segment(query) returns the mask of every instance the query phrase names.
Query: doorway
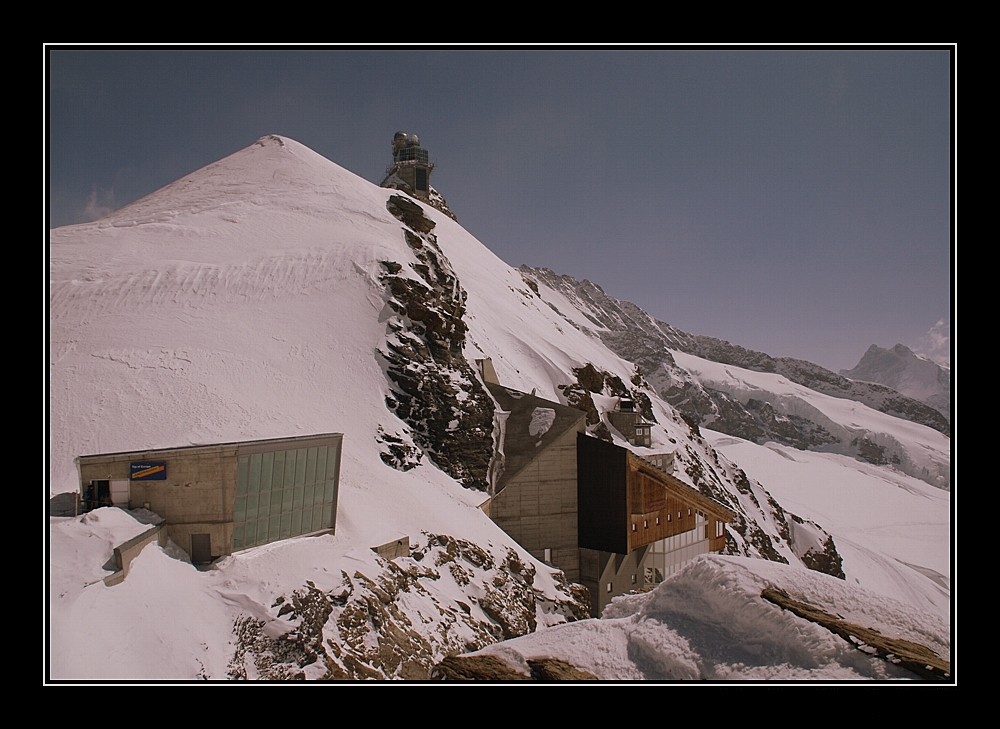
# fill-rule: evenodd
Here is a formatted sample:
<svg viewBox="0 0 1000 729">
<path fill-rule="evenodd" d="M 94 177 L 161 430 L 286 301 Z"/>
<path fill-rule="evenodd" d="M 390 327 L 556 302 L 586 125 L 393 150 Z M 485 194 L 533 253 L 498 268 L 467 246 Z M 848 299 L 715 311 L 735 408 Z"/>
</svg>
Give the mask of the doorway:
<svg viewBox="0 0 1000 729">
<path fill-rule="evenodd" d="M 212 561 L 211 548 L 211 536 L 207 533 L 195 533 L 191 535 L 191 559 L 193 564 L 205 564 Z"/>
</svg>

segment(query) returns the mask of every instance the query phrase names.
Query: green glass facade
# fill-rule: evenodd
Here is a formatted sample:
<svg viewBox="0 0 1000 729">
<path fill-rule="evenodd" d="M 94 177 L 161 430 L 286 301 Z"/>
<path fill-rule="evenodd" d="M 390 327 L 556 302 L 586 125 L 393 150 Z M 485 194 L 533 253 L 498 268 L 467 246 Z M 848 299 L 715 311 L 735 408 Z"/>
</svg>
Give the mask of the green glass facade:
<svg viewBox="0 0 1000 729">
<path fill-rule="evenodd" d="M 340 445 L 319 445 L 310 447 L 259 452 L 239 456 L 234 510 L 233 551 L 264 544 L 298 535 L 335 528 Z"/>
</svg>

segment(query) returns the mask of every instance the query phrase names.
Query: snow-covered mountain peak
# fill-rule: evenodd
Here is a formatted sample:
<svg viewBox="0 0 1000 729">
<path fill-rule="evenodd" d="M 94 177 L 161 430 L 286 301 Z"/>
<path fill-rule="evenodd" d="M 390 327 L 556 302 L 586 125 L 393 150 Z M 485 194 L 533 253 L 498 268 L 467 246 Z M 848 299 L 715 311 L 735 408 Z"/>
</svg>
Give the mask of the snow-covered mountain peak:
<svg viewBox="0 0 1000 729">
<path fill-rule="evenodd" d="M 946 417 L 950 416 L 951 396 L 951 380 L 950 369 L 942 366 L 929 357 L 920 355 L 901 343 L 898 343 L 888 350 L 872 344 L 854 368 L 840 373 L 853 380 L 875 383 L 889 387 L 904 395 L 934 407 Z"/>
<path fill-rule="evenodd" d="M 705 387 L 695 374 L 708 368 L 692 359 L 683 370 L 673 356 L 686 336 L 624 301 L 609 305 L 601 286 L 511 268 L 446 213 L 395 190 L 375 186 L 292 139 L 271 134 L 97 221 L 49 231 L 49 496 L 78 490 L 78 455 L 335 432 L 344 434 L 336 533 L 314 543 L 276 544 L 219 565 L 218 620 L 250 614 L 273 626 L 307 628 L 280 613 L 273 586 L 252 581 L 263 560 L 274 565 L 289 555 L 324 576 L 279 587 L 284 600 L 300 589 L 333 617 L 315 647 L 340 671 L 354 657 L 357 676 L 400 677 L 371 650 L 363 604 L 374 590 L 360 586 L 391 581 L 393 618 L 402 627 L 412 595 L 434 592 L 423 613 L 470 617 L 468 649 L 491 637 L 490 617 L 475 607 L 485 580 L 526 578 L 509 625 L 547 625 L 569 619 L 575 599 L 558 572 L 527 553 L 480 509 L 489 492 L 497 409 L 474 363 L 490 357 L 503 386 L 587 411 L 588 431 L 643 455 L 673 453 L 677 479 L 737 512 L 726 538 L 728 553 L 838 573 L 841 559 L 821 508 L 802 513 L 799 493 L 790 495 L 794 513 L 762 482 L 721 452 L 753 443 L 719 442 L 663 395 L 676 377 L 678 402 Z M 902 561 L 938 575 L 947 568 L 893 553 L 870 583 L 938 611 L 948 597 L 918 572 L 900 580 L 882 578 Z M 623 396 L 632 400 L 652 424 L 651 447 L 631 445 L 609 425 L 608 413 Z M 425 566 L 466 552 L 505 569 L 477 573 L 466 565 L 441 567 L 457 577 L 454 592 Z M 412 552 L 403 572 L 370 554 L 372 546 L 408 535 Z M 442 638 L 448 627 L 421 642 L 420 669 L 456 645 Z M 56 605 L 60 636 L 72 637 L 75 615 L 67 601 Z M 900 486 L 875 485 L 898 495 L 924 491 L 924 483 L 898 473 Z M 867 553 L 852 545 L 854 580 L 866 581 Z M 168 556 L 139 563 L 150 582 Z M 937 506 L 945 497 L 929 487 L 923 501 Z M 831 467 L 857 478 L 858 468 L 831 461 Z M 738 393 L 718 391 L 712 403 L 734 401 Z M 766 402 L 771 423 L 789 420 Z M 185 570 L 185 581 L 205 586 L 199 574 Z M 224 660 L 206 673 L 225 679 Z M 354 590 L 355 603 L 342 604 L 347 586 Z M 349 613 L 361 623 L 335 627 Z M 80 574 L 99 573 L 106 557 Z M 802 402 L 812 396 L 803 386 L 794 392 Z M 230 649 L 228 633 L 212 651 Z M 807 462 L 788 449 L 782 460 Z M 142 573 L 123 589 L 140 589 Z M 349 627 L 360 644 L 342 638 Z"/>
<path fill-rule="evenodd" d="M 315 215 L 369 206 L 379 198 L 378 187 L 320 155 L 297 141 L 277 135 L 267 135 L 250 145 L 187 175 L 112 213 L 94 224 L 101 228 L 203 221 L 214 215 L 221 222 L 237 223 L 255 211 L 271 213 L 295 211 Z"/>
</svg>

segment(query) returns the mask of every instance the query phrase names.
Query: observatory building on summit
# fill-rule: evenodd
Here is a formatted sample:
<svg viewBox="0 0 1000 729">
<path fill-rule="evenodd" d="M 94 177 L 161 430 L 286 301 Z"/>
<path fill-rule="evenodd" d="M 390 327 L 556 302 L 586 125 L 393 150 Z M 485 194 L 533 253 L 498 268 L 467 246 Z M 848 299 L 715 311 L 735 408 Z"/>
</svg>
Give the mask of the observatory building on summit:
<svg viewBox="0 0 1000 729">
<path fill-rule="evenodd" d="M 379 185 L 384 188 L 396 189 L 406 193 L 418 200 L 428 204 L 457 221 L 457 217 L 449 208 L 443 197 L 431 186 L 430 177 L 435 165 L 430 162 L 427 149 L 422 147 L 418 135 L 397 130 L 392 141 L 392 164 L 387 167 L 385 177 Z"/>
<path fill-rule="evenodd" d="M 415 134 L 409 134 L 404 131 L 397 131 L 392 139 L 392 165 L 387 168 L 385 177 L 380 186 L 400 189 L 426 201 L 431 197 L 430 176 L 434 166 L 429 160 L 428 150 L 420 145 L 419 137 Z"/>
</svg>

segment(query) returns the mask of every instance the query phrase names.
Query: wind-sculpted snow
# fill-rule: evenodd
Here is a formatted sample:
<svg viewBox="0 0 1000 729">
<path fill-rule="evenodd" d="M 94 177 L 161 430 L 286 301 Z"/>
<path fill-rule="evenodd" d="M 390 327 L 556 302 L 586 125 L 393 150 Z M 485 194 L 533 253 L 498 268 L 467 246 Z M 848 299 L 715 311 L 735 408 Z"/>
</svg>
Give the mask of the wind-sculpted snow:
<svg viewBox="0 0 1000 729">
<path fill-rule="evenodd" d="M 116 312 L 158 308 L 168 304 L 196 303 L 207 299 L 224 303 L 249 303 L 278 299 L 286 300 L 309 295 L 344 280 L 350 273 L 341 254 L 332 251 L 303 253 L 262 258 L 237 265 L 222 266 L 189 262 L 168 263 L 154 269 L 138 270 L 124 274 L 109 273 L 96 280 L 54 281 L 51 286 L 50 318 L 57 320 L 68 315 L 76 317 L 109 315 Z"/>
<path fill-rule="evenodd" d="M 528 660 L 541 656 L 559 657 L 581 670 L 612 680 L 639 681 L 736 681 L 915 680 L 916 674 L 872 655 L 820 625 L 800 617 L 762 598 L 764 588 L 780 588 L 795 598 L 829 611 L 852 623 L 876 629 L 884 635 L 920 643 L 946 661 L 950 659 L 950 636 L 947 624 L 933 615 L 819 573 L 804 574 L 794 567 L 733 557 L 701 556 L 647 594 L 617 597 L 598 620 L 560 626 L 480 650 L 476 655 L 495 655 L 514 667 L 526 667 Z"/>
</svg>

